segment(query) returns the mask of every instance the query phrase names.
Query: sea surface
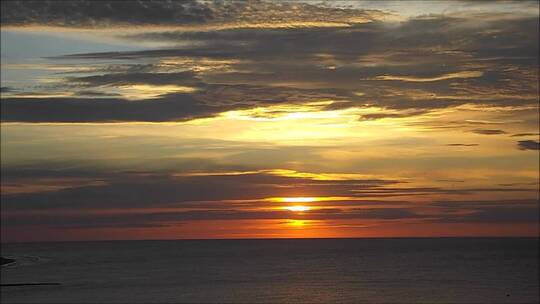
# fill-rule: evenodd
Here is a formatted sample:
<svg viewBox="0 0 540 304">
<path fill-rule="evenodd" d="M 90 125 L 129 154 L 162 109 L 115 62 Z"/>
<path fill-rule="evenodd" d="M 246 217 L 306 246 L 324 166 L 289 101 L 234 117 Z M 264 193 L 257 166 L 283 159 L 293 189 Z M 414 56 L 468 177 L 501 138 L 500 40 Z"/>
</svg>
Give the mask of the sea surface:
<svg viewBox="0 0 540 304">
<path fill-rule="evenodd" d="M 1 303 L 434 303 L 539 303 L 539 247 L 537 238 L 424 238 L 420 239 L 318 239 L 120 241 L 44 243 L 8 243 L 1 246 L 1 256 L 18 259 L 16 263 L 1 268 L 1 284 L 38 283 L 57 283 L 61 285 L 1 286 Z"/>
</svg>

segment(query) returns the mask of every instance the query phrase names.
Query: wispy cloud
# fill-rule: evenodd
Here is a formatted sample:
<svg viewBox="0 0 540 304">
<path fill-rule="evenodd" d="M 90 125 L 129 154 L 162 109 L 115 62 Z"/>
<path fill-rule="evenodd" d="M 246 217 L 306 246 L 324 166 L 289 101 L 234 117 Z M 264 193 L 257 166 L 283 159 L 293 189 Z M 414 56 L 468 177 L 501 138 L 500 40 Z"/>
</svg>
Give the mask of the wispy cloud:
<svg viewBox="0 0 540 304">
<path fill-rule="evenodd" d="M 484 74 L 478 71 L 460 71 L 462 72 L 451 73 L 444 75 L 437 76 L 433 77 L 416 77 L 384 75 L 375 77 L 374 80 L 395 80 L 399 81 L 418 82 L 429 82 L 445 80 L 460 78 L 473 78 L 480 77 Z"/>
<path fill-rule="evenodd" d="M 466 147 L 478 146 L 478 144 L 473 144 L 457 143 L 450 143 L 452 144 L 447 144 L 447 146 L 451 146 Z"/>
<path fill-rule="evenodd" d="M 535 136 L 539 136 L 540 134 L 540 133 L 520 133 L 511 135 L 513 137 L 520 137 Z"/>
<path fill-rule="evenodd" d="M 477 134 L 486 135 L 493 135 L 506 134 L 506 132 L 502 130 L 496 129 L 475 129 L 470 132 L 472 132 Z"/>
</svg>

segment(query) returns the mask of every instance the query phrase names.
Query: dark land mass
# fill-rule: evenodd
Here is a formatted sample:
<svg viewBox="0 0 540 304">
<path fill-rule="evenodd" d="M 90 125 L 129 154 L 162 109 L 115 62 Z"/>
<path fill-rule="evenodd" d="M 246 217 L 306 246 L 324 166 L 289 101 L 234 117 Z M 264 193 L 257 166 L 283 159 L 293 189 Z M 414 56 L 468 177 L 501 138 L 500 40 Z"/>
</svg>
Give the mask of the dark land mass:
<svg viewBox="0 0 540 304">
<path fill-rule="evenodd" d="M 35 286 L 52 285 L 62 285 L 59 283 L 15 283 L 13 284 L 0 284 L 0 287 L 6 287 L 23 286 Z"/>
<path fill-rule="evenodd" d="M 1 257 L 1 264 L 2 266 L 5 265 L 15 262 L 15 259 L 13 259 Z"/>
</svg>

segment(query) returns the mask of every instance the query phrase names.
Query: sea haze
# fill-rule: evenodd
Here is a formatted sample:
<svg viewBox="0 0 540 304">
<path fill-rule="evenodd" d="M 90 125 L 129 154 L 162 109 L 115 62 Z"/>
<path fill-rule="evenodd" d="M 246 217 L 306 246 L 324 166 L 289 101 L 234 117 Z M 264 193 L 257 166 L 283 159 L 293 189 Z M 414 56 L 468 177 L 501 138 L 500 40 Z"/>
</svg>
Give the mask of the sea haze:
<svg viewBox="0 0 540 304">
<path fill-rule="evenodd" d="M 228 240 L 120 241 L 43 243 L 8 243 L 2 245 L 2 256 L 17 259 L 17 263 L 1 268 L 1 284 L 38 283 L 61 283 L 48 286 L 2 286 L 1 303 L 265 303 L 537 303 L 539 298 L 538 238 L 417 238 L 413 239 L 308 239 Z"/>
</svg>

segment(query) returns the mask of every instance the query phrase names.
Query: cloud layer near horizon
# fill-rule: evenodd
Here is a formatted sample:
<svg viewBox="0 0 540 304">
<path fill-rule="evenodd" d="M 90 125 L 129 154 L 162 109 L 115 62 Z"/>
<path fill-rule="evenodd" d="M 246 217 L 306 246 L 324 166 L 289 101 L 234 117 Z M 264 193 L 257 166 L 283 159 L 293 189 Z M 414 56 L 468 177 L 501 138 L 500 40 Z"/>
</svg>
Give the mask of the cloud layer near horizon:
<svg viewBox="0 0 540 304">
<path fill-rule="evenodd" d="M 300 172 L 265 171 L 186 175 L 158 174 L 143 172 L 119 173 L 77 170 L 52 170 L 20 169 L 14 170 L 3 170 L 2 212 L 5 223 L 11 225 L 43 225 L 54 228 L 69 227 L 105 226 L 136 227 L 142 224 L 149 226 L 176 225 L 184 221 L 197 220 L 291 219 L 314 220 L 362 219 L 367 220 L 417 220 L 429 222 L 526 223 L 537 221 L 538 205 L 536 199 L 512 199 L 473 201 L 437 201 L 422 203 L 411 201 L 416 196 L 437 196 L 443 194 L 448 198 L 462 196 L 467 193 L 495 192 L 511 192 L 534 193 L 537 189 L 528 187 L 502 189 L 498 188 L 479 188 L 447 189 L 436 187 L 414 187 L 397 180 L 320 178 L 321 176 L 304 177 Z M 300 214 L 283 209 L 287 204 L 272 202 L 271 197 L 295 197 L 299 192 L 316 197 L 329 197 L 330 201 L 311 203 L 313 210 L 305 214 Z M 36 218 L 36 211 L 42 215 Z M 42 187 L 36 185 L 40 180 Z"/>
</svg>

